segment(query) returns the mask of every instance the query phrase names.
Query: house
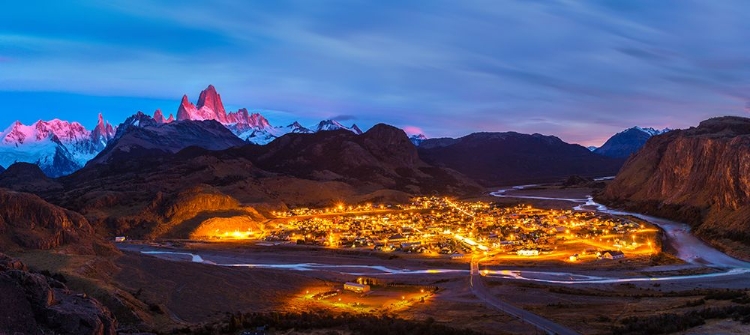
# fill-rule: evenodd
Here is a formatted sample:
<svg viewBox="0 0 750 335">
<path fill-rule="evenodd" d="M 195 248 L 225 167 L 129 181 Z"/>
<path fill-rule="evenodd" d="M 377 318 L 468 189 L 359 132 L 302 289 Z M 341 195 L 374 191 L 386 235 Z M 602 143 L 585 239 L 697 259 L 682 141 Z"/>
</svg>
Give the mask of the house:
<svg viewBox="0 0 750 335">
<path fill-rule="evenodd" d="M 115 242 L 122 243 L 120 242 L 125 242 L 126 238 L 125 236 L 119 236 L 115 237 Z"/>
<path fill-rule="evenodd" d="M 352 291 L 358 293 L 362 293 L 369 292 L 370 290 L 370 285 L 361 284 L 353 282 L 346 282 L 344 285 L 344 290 L 347 290 Z"/>
<path fill-rule="evenodd" d="M 620 251 L 605 251 L 601 253 L 601 258 L 606 259 L 621 259 L 625 257 L 624 253 Z"/>
<path fill-rule="evenodd" d="M 404 236 L 400 234 L 393 234 L 395 235 L 391 235 L 388 239 L 389 242 L 398 243 L 402 242 L 407 240 L 408 239 Z"/>
<path fill-rule="evenodd" d="M 539 254 L 539 250 L 535 249 L 521 249 L 517 251 L 517 255 L 520 256 L 538 256 Z"/>
</svg>

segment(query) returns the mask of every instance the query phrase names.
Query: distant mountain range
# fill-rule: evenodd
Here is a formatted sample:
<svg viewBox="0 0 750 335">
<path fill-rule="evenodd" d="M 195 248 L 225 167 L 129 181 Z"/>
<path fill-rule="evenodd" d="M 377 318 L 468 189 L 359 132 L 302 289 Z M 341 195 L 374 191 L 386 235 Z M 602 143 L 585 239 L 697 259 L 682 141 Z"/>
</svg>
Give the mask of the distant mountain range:
<svg viewBox="0 0 750 335">
<path fill-rule="evenodd" d="M 672 130 L 667 128 L 661 130 L 657 130 L 653 128 L 644 128 L 636 126 L 625 130 L 616 134 L 609 139 L 600 147 L 592 150 L 594 153 L 609 157 L 620 158 L 626 158 L 638 151 L 645 144 L 647 140 L 653 136 L 660 135 Z"/>
<path fill-rule="evenodd" d="M 221 98 L 214 86 L 210 85 L 200 93 L 197 105 L 192 105 L 185 94 L 178 108 L 176 118 L 171 114 L 165 118 L 161 110 L 156 110 L 152 117 L 140 112 L 132 116 L 116 127 L 105 121 L 101 113 L 96 127 L 90 131 L 77 122 L 70 122 L 57 119 L 49 121 L 38 121 L 29 126 L 16 122 L 0 134 L 0 167 L 6 168 L 17 161 L 38 164 L 44 173 L 52 177 L 67 175 L 81 168 L 105 149 L 110 141 L 123 134 L 132 127 L 152 128 L 178 121 L 196 121 L 211 120 L 216 121 L 231 131 L 237 137 L 248 142 L 258 144 L 266 144 L 287 133 L 311 133 L 342 129 L 348 130 L 356 134 L 363 133 L 356 124 L 348 127 L 334 120 L 324 120 L 307 128 L 297 122 L 281 127 L 273 127 L 267 119 L 258 113 L 250 113 L 244 108 L 234 112 L 226 113 Z"/>
<path fill-rule="evenodd" d="M 419 152 L 421 158 L 433 165 L 454 169 L 486 186 L 496 186 L 535 182 L 546 182 L 562 180 L 572 174 L 592 177 L 615 175 L 625 160 L 598 155 L 579 145 L 567 143 L 556 137 L 537 134 L 530 135 L 513 132 L 502 133 L 475 133 L 456 139 L 448 138 L 428 139 L 421 142 Z"/>
<path fill-rule="evenodd" d="M 57 119 L 49 121 L 38 121 L 28 127 L 17 121 L 0 134 L 0 166 L 7 167 L 16 162 L 26 162 L 38 164 L 44 173 L 50 176 L 57 176 L 66 175 L 78 170 L 105 148 L 107 144 L 115 135 L 115 128 L 110 124 L 105 122 L 100 113 L 97 125 L 92 131 L 86 130 L 80 123 L 64 121 Z"/>
</svg>

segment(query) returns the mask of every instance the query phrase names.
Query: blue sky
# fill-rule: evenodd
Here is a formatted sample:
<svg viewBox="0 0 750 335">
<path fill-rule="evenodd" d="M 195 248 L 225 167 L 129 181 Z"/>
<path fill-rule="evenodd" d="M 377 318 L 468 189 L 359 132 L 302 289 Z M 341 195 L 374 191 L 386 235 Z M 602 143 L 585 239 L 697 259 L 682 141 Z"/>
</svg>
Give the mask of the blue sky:
<svg viewBox="0 0 750 335">
<path fill-rule="evenodd" d="M 566 141 L 597 146 L 612 134 L 633 125 L 684 128 L 716 115 L 748 115 L 750 88 L 750 3 L 743 1 L 530 1 L 355 1 L 128 1 L 23 1 L 4 5 L 0 20 L 0 129 L 16 120 L 26 123 L 57 117 L 93 126 L 100 111 L 114 124 L 139 110 L 150 113 L 158 107 L 167 114 L 175 112 L 183 93 L 195 101 L 200 90 L 213 83 L 230 111 L 239 108 L 278 111 L 262 113 L 275 125 L 285 125 L 296 119 L 307 125 L 324 118 L 334 118 L 366 128 L 381 121 L 431 136 L 460 136 L 477 131 L 514 131 L 557 135 Z"/>
</svg>

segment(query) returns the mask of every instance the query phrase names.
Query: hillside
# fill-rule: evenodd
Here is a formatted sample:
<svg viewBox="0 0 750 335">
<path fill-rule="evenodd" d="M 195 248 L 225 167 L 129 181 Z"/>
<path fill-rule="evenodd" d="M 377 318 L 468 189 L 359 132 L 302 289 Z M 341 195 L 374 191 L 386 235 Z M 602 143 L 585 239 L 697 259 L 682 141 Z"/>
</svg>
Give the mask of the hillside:
<svg viewBox="0 0 750 335">
<path fill-rule="evenodd" d="M 3 210 L 0 214 L 0 248 L 5 251 L 19 249 L 64 249 L 68 252 L 80 254 L 92 254 L 105 251 L 111 247 L 96 236 L 93 228 L 85 217 L 77 213 L 51 204 L 33 194 L 12 191 L 0 188 L 0 206 Z"/>
<path fill-rule="evenodd" d="M 599 198 L 608 204 L 662 216 L 689 223 L 695 227 L 696 234 L 731 254 L 750 257 L 750 177 L 750 119 L 738 117 L 720 117 L 701 122 L 699 126 L 684 130 L 676 130 L 650 139 L 643 149 L 629 159 L 615 179 Z"/>
</svg>

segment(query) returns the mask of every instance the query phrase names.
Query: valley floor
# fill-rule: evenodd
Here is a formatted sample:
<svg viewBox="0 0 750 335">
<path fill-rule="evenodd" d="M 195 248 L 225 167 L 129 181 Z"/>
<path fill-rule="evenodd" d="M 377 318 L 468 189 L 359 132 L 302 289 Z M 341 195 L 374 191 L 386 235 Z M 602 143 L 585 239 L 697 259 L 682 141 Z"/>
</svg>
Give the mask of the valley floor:
<svg viewBox="0 0 750 335">
<path fill-rule="evenodd" d="M 338 249 L 280 244 L 180 242 L 132 242 L 117 244 L 123 255 L 108 259 L 91 256 L 77 256 L 38 251 L 13 254 L 34 268 L 63 273 L 71 289 L 88 293 L 104 302 L 117 316 L 123 331 L 146 331 L 169 332 L 177 328 L 226 319 L 226 312 L 272 311 L 297 312 L 317 310 L 332 314 L 349 313 L 392 315 L 407 319 L 432 320 L 438 323 L 487 333 L 528 334 L 540 331 L 526 320 L 513 317 L 497 309 L 471 290 L 471 259 L 430 258 L 415 254 L 389 254 L 371 251 Z M 647 325 L 666 332 L 740 332 L 748 327 L 731 317 L 748 317 L 750 272 L 741 266 L 730 268 L 692 261 L 678 250 L 673 256 L 665 255 L 654 263 L 651 258 L 572 264 L 556 261 L 531 262 L 523 261 L 484 262 L 478 258 L 478 278 L 493 297 L 580 333 L 589 334 L 644 333 Z M 493 198 L 501 202 L 530 203 L 541 207 L 568 208 L 578 204 L 553 198 L 586 199 L 588 189 L 524 189 L 515 194 L 533 198 Z M 373 286 L 370 294 L 343 291 L 343 283 L 364 279 Z M 699 318 L 705 324 L 675 327 L 685 318 Z M 337 290 L 341 291 L 319 300 L 320 294 Z M 668 319 L 655 319 L 660 314 L 674 315 Z M 723 312 L 708 315 L 707 310 Z"/>
</svg>

